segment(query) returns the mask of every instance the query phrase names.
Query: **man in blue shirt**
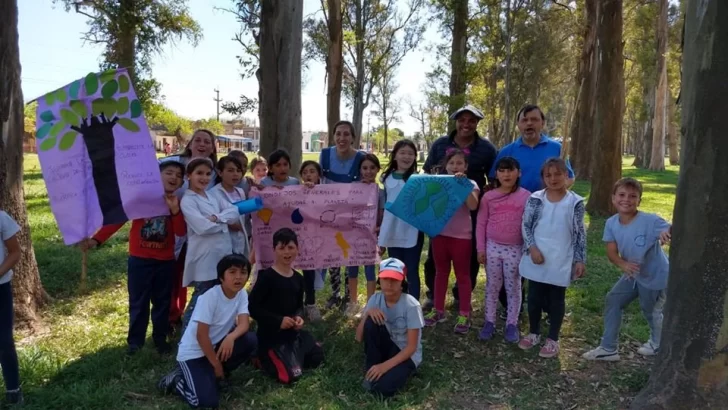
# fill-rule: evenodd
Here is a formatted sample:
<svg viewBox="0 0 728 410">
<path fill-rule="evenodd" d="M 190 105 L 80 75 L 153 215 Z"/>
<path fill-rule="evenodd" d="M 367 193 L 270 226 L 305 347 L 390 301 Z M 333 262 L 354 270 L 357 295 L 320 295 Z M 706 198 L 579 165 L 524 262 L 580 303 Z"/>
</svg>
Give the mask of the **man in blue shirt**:
<svg viewBox="0 0 728 410">
<path fill-rule="evenodd" d="M 477 132 L 478 122 L 484 118 L 483 113 L 472 105 L 465 105 L 450 116 L 450 120 L 456 120 L 456 129 L 446 136 L 441 137 L 432 144 L 423 168 L 426 174 L 447 174 L 443 162 L 449 149 L 456 148 L 464 151 L 468 159 L 467 177 L 476 182 L 482 194 L 486 183 L 486 175 L 493 166 L 497 153 L 495 146 L 488 140 L 479 136 Z M 432 247 L 430 246 L 428 252 L 428 256 L 424 266 L 427 300 L 424 307 L 428 309 L 432 307 L 433 294 L 434 290 L 435 267 L 432 255 Z M 471 265 L 471 286 L 475 287 L 476 281 L 480 266 L 477 260 L 477 253 L 475 249 L 475 225 L 477 221 L 477 210 L 471 213 L 473 228 Z M 453 298 L 458 299 L 458 293 L 457 286 L 453 286 Z"/>
</svg>

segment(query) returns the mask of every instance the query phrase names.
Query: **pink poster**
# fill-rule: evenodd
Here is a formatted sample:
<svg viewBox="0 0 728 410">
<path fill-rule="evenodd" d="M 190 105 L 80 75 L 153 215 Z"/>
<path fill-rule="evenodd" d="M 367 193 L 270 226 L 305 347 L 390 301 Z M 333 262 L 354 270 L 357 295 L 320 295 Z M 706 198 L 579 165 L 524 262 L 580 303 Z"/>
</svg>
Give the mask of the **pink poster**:
<svg viewBox="0 0 728 410">
<path fill-rule="evenodd" d="M 316 269 L 333 267 L 373 265 L 377 259 L 377 239 L 375 233 L 378 199 L 378 190 L 375 184 L 336 184 L 318 185 L 312 189 L 301 186 L 291 186 L 280 189 L 276 188 L 267 188 L 261 191 L 255 189 L 251 190 L 251 196 L 260 196 L 265 207 L 252 216 L 252 234 L 257 261 L 265 269 L 273 263 L 273 235 L 279 228 L 288 227 L 298 234 L 299 254 L 294 267 L 298 269 Z"/>
</svg>

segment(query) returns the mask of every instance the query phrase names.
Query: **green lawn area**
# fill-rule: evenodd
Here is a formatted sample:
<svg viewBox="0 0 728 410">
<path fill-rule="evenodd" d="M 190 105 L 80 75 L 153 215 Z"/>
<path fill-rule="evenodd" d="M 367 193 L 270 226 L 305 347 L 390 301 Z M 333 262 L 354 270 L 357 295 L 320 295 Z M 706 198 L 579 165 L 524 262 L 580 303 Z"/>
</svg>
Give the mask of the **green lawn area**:
<svg viewBox="0 0 728 410">
<path fill-rule="evenodd" d="M 607 261 L 601 241 L 604 219 L 588 219 L 588 250 L 587 277 L 574 283 L 567 293 L 567 315 L 562 332 L 560 359 L 539 359 L 537 351 L 525 352 L 504 343 L 500 334 L 488 343 L 477 341 L 477 333 L 483 322 L 484 275 L 480 276 L 474 295 L 473 329 L 465 337 L 452 334 L 452 320 L 434 329 L 426 329 L 423 335 L 424 363 L 403 393 L 384 403 L 361 390 L 363 349 L 354 342 L 354 324 L 337 313 L 327 314 L 323 323 L 309 327 L 324 345 L 327 360 L 323 367 L 307 374 L 293 387 L 280 386 L 253 368 L 243 367 L 232 375 L 232 388 L 223 392 L 222 408 L 309 409 L 377 409 L 382 407 L 402 409 L 611 409 L 624 407 L 646 382 L 651 361 L 640 358 L 633 352 L 648 337 L 648 329 L 634 303 L 625 317 L 621 342 L 622 361 L 617 363 L 589 363 L 580 359 L 581 353 L 597 344 L 601 334 L 604 297 L 620 274 Z M 28 409 L 187 409 L 187 405 L 176 397 L 163 397 L 156 390 L 156 381 L 175 364 L 173 357 L 159 357 L 148 339 L 146 348 L 133 357 L 126 357 L 127 301 L 126 281 L 127 231 L 123 230 L 99 250 L 90 253 L 88 260 L 89 279 L 86 292 L 78 293 L 77 286 L 80 275 L 81 253 L 76 249 L 64 246 L 50 209 L 37 158 L 29 154 L 25 159 L 25 194 L 35 250 L 44 286 L 54 300 L 45 313 L 47 332 L 19 341 L 21 376 Z M 630 166 L 632 160 L 625 157 L 623 174 L 640 180 L 646 185 L 642 209 L 671 220 L 678 173 L 676 166 L 659 173 L 637 170 Z M 589 185 L 580 181 L 574 188 L 580 195 L 588 195 Z M 319 304 L 328 298 L 328 289 L 318 294 Z M 524 316 L 520 328 L 525 331 L 528 322 Z M 318 154 L 306 154 L 303 159 L 316 159 Z"/>
</svg>

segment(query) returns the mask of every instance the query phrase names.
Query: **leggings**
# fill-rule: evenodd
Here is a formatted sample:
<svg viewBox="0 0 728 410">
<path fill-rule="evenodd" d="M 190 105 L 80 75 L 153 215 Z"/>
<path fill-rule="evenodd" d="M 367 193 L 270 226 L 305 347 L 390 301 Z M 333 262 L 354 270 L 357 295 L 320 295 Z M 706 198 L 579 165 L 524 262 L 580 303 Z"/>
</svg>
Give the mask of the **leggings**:
<svg viewBox="0 0 728 410">
<path fill-rule="evenodd" d="M 341 279 L 341 267 L 331 267 L 328 271 L 330 277 L 330 281 L 332 292 L 332 298 L 340 299 Z M 344 300 L 349 300 L 348 277 L 344 277 Z"/>
<path fill-rule="evenodd" d="M 9 282 L 0 285 L 0 367 L 2 367 L 2 373 L 7 392 L 16 391 L 20 388 L 19 375 L 19 367 L 17 354 L 13 337 L 14 313 L 11 283 Z"/>
<path fill-rule="evenodd" d="M 469 316 L 471 308 L 471 285 L 470 272 L 471 240 L 438 235 L 432 239 L 432 245 L 434 260 L 436 268 L 434 306 L 437 311 L 444 312 L 444 305 L 451 268 L 451 263 L 456 277 L 456 281 L 459 291 L 459 310 L 461 315 Z"/>
<path fill-rule="evenodd" d="M 554 341 L 558 341 L 560 331 L 565 313 L 565 295 L 566 287 L 558 286 L 550 284 L 529 280 L 528 293 L 528 311 L 530 326 L 530 333 L 540 335 L 540 320 L 544 311 L 548 312 L 550 324 L 548 338 Z"/>
<path fill-rule="evenodd" d="M 315 288 L 314 288 L 316 272 L 315 270 L 303 270 L 304 284 L 304 290 L 305 296 L 304 303 L 307 305 L 315 305 Z"/>
<path fill-rule="evenodd" d="M 487 276 L 485 306 L 485 321 L 495 323 L 497 303 L 501 287 L 505 285 L 508 301 L 507 306 L 507 317 L 506 324 L 516 325 L 518 321 L 519 311 L 521 304 L 521 282 L 518 269 L 522 254 L 522 245 L 504 245 L 488 240 L 486 251 L 486 266 Z"/>
</svg>

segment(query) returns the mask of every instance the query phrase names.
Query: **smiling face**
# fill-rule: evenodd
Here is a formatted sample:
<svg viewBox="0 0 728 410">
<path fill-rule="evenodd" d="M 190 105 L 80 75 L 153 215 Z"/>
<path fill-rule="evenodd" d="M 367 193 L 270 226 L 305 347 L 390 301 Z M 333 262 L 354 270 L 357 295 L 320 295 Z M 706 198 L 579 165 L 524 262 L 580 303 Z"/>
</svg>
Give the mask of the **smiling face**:
<svg viewBox="0 0 728 410">
<path fill-rule="evenodd" d="M 523 137 L 525 142 L 534 143 L 540 139 L 540 135 L 545 123 L 542 118 L 542 114 L 539 109 L 534 109 L 526 113 L 522 113 L 519 118 L 517 124 L 519 131 Z"/>
<path fill-rule="evenodd" d="M 223 185 L 230 186 L 235 186 L 239 184 L 242 179 L 243 173 L 241 169 L 236 166 L 233 162 L 229 161 L 225 165 L 220 174 L 222 181 Z"/>
<path fill-rule="evenodd" d="M 214 142 L 210 135 L 203 131 L 197 131 L 193 136 L 190 142 L 188 147 L 191 153 L 191 158 L 208 158 L 213 152 L 214 146 Z"/>
<path fill-rule="evenodd" d="M 446 165 L 446 169 L 448 174 L 465 173 L 467 169 L 467 163 L 465 159 L 464 155 L 459 154 L 455 154 L 447 161 Z"/>
<path fill-rule="evenodd" d="M 362 182 L 370 183 L 375 181 L 376 177 L 380 170 L 373 161 L 365 160 L 361 162 L 360 173 Z"/>
<path fill-rule="evenodd" d="M 243 289 L 249 278 L 249 272 L 244 267 L 232 266 L 230 268 L 226 269 L 221 280 L 221 285 L 226 294 L 236 294 Z"/>
<path fill-rule="evenodd" d="M 174 166 L 167 166 L 161 173 L 161 178 L 163 183 L 164 189 L 166 193 L 171 193 L 176 191 L 182 185 L 183 181 L 183 174 L 182 170 L 178 167 Z"/>
<path fill-rule="evenodd" d="M 309 182 L 314 184 L 318 184 L 320 179 L 319 173 L 317 169 L 314 165 L 306 165 L 301 172 L 301 176 L 304 182 Z"/>
<path fill-rule="evenodd" d="M 629 186 L 620 186 L 612 196 L 612 201 L 618 213 L 623 214 L 632 214 L 636 213 L 641 200 L 639 191 Z"/>
<path fill-rule="evenodd" d="M 399 148 L 394 156 L 394 158 L 397 164 L 397 171 L 401 172 L 405 172 L 415 163 L 416 157 L 416 153 L 414 149 L 406 145 L 404 145 Z"/>
<path fill-rule="evenodd" d="M 298 249 L 297 245 L 293 242 L 286 243 L 288 244 L 279 243 L 274 247 L 275 259 L 276 263 L 281 265 L 285 267 L 290 267 L 293 263 L 298 255 Z"/>
<path fill-rule="evenodd" d="M 341 124 L 336 127 L 334 136 L 335 140 L 336 148 L 338 152 L 346 152 L 350 149 L 353 142 L 353 136 L 351 128 L 348 124 Z"/>
<path fill-rule="evenodd" d="M 557 166 L 550 166 L 543 170 L 542 178 L 547 189 L 557 191 L 561 191 L 566 189 L 567 174 Z"/>
<path fill-rule="evenodd" d="M 457 134 L 459 137 L 468 138 L 473 137 L 476 131 L 479 119 L 470 112 L 465 111 L 457 116 L 456 123 Z"/>
<path fill-rule="evenodd" d="M 252 173 L 255 180 L 259 182 L 262 179 L 267 175 L 268 169 L 267 165 L 262 163 L 259 163 L 253 168 Z"/>
<path fill-rule="evenodd" d="M 193 191 L 200 192 L 204 192 L 209 184 L 211 179 L 212 171 L 211 167 L 207 165 L 198 165 L 189 175 L 188 173 L 189 186 Z"/>
</svg>

